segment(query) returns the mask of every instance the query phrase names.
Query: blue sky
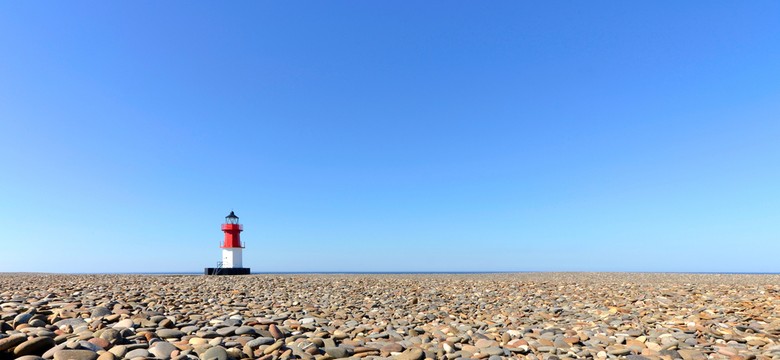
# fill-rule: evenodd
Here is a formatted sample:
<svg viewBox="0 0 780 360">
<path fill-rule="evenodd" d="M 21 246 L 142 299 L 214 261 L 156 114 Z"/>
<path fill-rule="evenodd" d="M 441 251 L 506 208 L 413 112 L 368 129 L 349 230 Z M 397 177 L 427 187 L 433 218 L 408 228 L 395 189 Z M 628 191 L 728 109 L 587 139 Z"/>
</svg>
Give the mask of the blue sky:
<svg viewBox="0 0 780 360">
<path fill-rule="evenodd" d="M 232 208 L 245 225 L 245 264 L 255 271 L 670 271 L 779 272 L 780 232 L 780 3 L 771 1 L 425 2 L 398 1 L 260 2 L 151 1 L 34 3 L 10 0 L 0 4 L 0 271 L 107 272 L 199 271 L 219 260 L 220 223 Z"/>
</svg>

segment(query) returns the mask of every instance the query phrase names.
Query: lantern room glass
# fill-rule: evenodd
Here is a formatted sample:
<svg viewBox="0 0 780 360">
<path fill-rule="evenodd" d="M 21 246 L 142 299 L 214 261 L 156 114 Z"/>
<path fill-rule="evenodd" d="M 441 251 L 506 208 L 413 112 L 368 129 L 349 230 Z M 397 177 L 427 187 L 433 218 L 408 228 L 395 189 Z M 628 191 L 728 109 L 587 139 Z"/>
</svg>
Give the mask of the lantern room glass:
<svg viewBox="0 0 780 360">
<path fill-rule="evenodd" d="M 233 211 L 231 211 L 229 215 L 224 218 L 226 219 L 225 222 L 227 224 L 238 224 L 239 218 L 239 217 L 235 215 Z"/>
</svg>

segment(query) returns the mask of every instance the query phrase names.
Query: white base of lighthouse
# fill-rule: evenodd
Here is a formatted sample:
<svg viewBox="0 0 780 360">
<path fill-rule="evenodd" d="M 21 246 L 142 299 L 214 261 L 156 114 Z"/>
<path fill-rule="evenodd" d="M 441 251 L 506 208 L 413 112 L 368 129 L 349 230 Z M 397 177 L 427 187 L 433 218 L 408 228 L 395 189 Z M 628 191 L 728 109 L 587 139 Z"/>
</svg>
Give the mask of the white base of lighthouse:
<svg viewBox="0 0 780 360">
<path fill-rule="evenodd" d="M 242 248 L 223 248 L 222 253 L 222 268 L 243 268 L 242 259 Z"/>
</svg>

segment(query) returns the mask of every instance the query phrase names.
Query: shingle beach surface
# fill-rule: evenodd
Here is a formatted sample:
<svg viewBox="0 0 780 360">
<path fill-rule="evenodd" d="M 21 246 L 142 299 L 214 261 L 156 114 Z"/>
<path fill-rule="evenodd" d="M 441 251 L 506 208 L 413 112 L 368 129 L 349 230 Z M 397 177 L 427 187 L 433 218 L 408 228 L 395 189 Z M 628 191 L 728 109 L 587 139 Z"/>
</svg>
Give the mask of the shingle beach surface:
<svg viewBox="0 0 780 360">
<path fill-rule="evenodd" d="M 0 274 L 0 359 L 40 360 L 191 359 L 329 359 L 333 358 L 460 359 L 523 359 L 608 358 L 684 360 L 717 359 L 780 359 L 780 275 L 759 275 L 584 273 L 524 273 L 516 274 L 312 275 L 258 275 L 223 277 L 188 275 L 78 275 Z"/>
</svg>

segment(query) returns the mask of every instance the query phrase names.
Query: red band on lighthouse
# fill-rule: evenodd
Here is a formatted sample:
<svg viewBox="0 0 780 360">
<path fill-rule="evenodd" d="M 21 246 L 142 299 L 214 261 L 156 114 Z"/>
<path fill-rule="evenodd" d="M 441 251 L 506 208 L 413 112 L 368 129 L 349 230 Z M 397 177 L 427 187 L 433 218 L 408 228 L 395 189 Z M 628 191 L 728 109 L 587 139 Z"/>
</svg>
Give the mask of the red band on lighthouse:
<svg viewBox="0 0 780 360">
<path fill-rule="evenodd" d="M 240 234 L 243 230 L 243 226 L 240 224 L 227 224 L 222 224 L 222 230 L 224 233 L 224 241 L 221 247 L 224 248 L 244 248 L 240 240 Z"/>
</svg>

